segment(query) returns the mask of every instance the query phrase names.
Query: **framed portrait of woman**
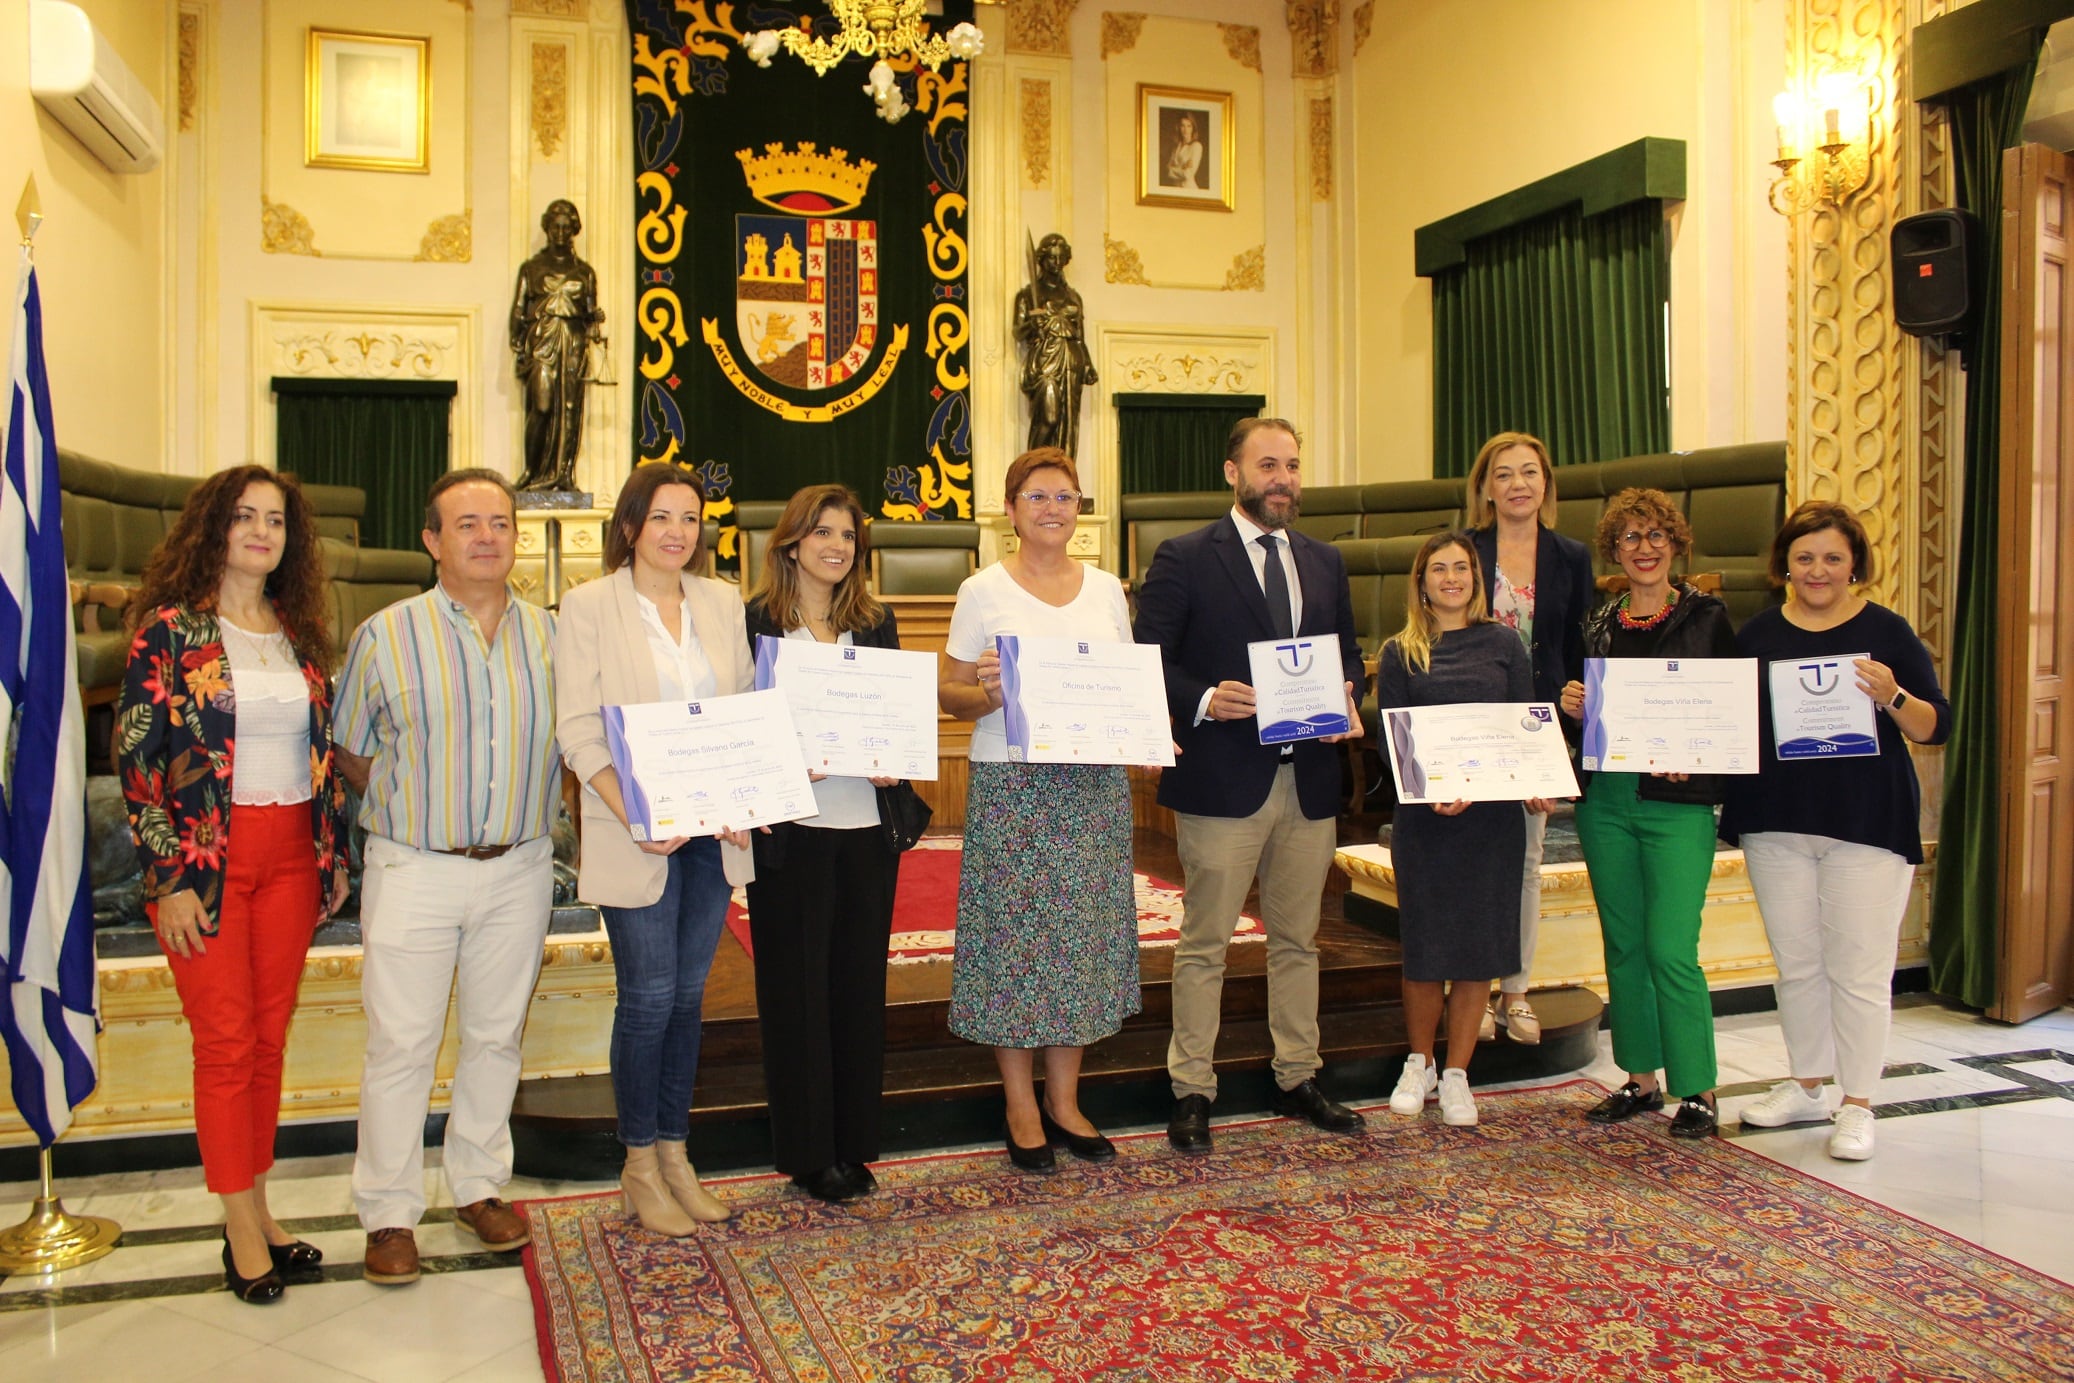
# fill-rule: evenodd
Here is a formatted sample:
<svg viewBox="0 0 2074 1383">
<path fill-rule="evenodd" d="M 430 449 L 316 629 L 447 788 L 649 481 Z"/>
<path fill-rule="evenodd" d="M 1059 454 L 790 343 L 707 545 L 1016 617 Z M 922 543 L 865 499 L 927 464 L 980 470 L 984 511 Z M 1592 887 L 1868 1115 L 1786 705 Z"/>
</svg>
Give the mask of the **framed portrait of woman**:
<svg viewBox="0 0 2074 1383">
<path fill-rule="evenodd" d="M 430 40 L 426 37 L 328 31 L 310 28 L 306 74 L 305 166 L 420 173 L 429 172 Z"/>
<path fill-rule="evenodd" d="M 1137 85 L 1138 204 L 1231 212 L 1234 202 L 1233 175 L 1235 138 L 1232 93 Z"/>
</svg>

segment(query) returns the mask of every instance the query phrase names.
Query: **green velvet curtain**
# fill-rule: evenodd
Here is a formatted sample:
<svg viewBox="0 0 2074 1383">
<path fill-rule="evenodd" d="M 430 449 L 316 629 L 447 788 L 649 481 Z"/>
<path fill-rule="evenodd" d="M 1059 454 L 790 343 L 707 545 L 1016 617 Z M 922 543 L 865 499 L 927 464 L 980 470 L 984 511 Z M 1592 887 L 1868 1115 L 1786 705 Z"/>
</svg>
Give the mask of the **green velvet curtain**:
<svg viewBox="0 0 2074 1383">
<path fill-rule="evenodd" d="M 276 377 L 277 411 L 276 468 L 309 483 L 358 486 L 367 494 L 367 511 L 360 530 L 363 547 L 418 549 L 427 490 L 449 467 L 449 428 L 455 385 L 447 381 L 305 380 Z"/>
<path fill-rule="evenodd" d="M 1238 419 L 1258 416 L 1266 401 L 1262 395 L 1120 394 L 1113 397 L 1118 410 L 1120 494 L 1127 495 L 1222 488 L 1224 484 L 1221 467 L 1230 430 Z"/>
<path fill-rule="evenodd" d="M 1467 265 L 1433 276 L 1435 477 L 1465 476 L 1484 440 L 1498 431 L 1525 430 L 1544 439 L 1558 465 L 1664 452 L 1669 446 L 1667 347 L 1670 244 L 1661 201 L 1650 197 L 1588 218 L 1575 207 L 1469 243 Z"/>
<path fill-rule="evenodd" d="M 1959 205 L 1977 217 L 1982 243 L 1981 307 L 1967 362 L 1963 497 L 1948 693 L 1955 721 L 1944 755 L 1945 781 L 1928 947 L 1930 981 L 1934 991 L 1979 1008 L 1994 1001 L 2001 906 L 2002 843 L 1999 818 L 1996 598 L 2002 572 L 1999 555 L 1999 459 L 2001 220 L 2003 150 L 2020 143 L 2023 117 L 2035 76 L 2037 44 L 2034 40 L 2031 59 L 2022 66 L 1955 91 L 1946 97 Z"/>
</svg>

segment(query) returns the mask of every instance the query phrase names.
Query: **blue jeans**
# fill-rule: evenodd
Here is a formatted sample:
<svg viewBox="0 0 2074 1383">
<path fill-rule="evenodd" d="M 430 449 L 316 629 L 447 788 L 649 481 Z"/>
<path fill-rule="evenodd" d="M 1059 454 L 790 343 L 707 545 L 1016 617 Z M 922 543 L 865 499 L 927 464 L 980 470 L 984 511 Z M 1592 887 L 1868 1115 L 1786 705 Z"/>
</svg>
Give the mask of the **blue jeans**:
<svg viewBox="0 0 2074 1383">
<path fill-rule="evenodd" d="M 641 908 L 600 907 L 613 950 L 617 991 L 609 1058 L 620 1142 L 629 1147 L 649 1147 L 659 1140 L 682 1141 L 686 1139 L 701 1038 L 703 990 L 722 930 L 731 890 L 723 875 L 719 842 L 707 838 L 691 840 L 670 856 L 663 893 L 656 902 Z"/>
</svg>

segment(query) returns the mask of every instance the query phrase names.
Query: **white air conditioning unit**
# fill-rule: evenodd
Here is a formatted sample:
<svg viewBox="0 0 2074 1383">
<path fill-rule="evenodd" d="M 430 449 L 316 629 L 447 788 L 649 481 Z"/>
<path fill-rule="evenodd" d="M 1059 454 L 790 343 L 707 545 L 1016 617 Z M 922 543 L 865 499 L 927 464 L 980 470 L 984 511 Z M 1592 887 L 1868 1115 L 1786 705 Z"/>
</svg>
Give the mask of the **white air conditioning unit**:
<svg viewBox="0 0 2074 1383">
<path fill-rule="evenodd" d="M 156 101 L 78 6 L 56 0 L 29 0 L 29 85 L 36 99 L 109 168 L 119 173 L 145 173 L 160 163 L 164 134 L 162 114 Z"/>
</svg>

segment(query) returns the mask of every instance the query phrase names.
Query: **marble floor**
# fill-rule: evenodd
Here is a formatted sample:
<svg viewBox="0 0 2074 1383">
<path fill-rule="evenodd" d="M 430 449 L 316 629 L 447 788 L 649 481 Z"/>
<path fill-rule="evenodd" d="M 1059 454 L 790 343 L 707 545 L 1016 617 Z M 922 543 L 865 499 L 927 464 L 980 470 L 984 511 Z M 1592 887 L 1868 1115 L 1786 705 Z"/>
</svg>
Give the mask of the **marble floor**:
<svg viewBox="0 0 2074 1383">
<path fill-rule="evenodd" d="M 69 1209 L 111 1216 L 125 1228 L 123 1245 L 99 1263 L 52 1277 L 0 1279 L 0 1377 L 12 1382 L 121 1377 L 251 1383 L 502 1383 L 542 1379 L 528 1294 L 516 1255 L 487 1255 L 437 1207 L 418 1233 L 427 1276 L 411 1288 L 377 1288 L 358 1277 L 362 1235 L 348 1213 L 347 1157 L 283 1162 L 271 1178 L 276 1215 L 327 1254 L 326 1281 L 293 1287 L 284 1302 L 260 1310 L 235 1301 L 222 1290 L 216 1210 L 197 1169 L 115 1175 L 60 1186 Z M 1723 1018 L 1718 1032 L 1725 1126 L 1741 1145 L 1934 1225 L 2064 1281 L 2074 1284 L 2074 1008 L 2010 1029 L 1917 996 L 1897 1005 L 1875 1158 L 1850 1164 L 1828 1158 L 1824 1127 L 1738 1132 L 1731 1121 L 1739 1107 L 1786 1074 L 1784 1048 L 1773 1014 Z M 34 1187 L 0 1183 L 0 1226 L 21 1220 Z M 520 1181 L 508 1189 L 513 1200 L 573 1193 L 597 1186 Z M 1600 1057 L 1586 1073 L 1610 1084 L 1621 1079 L 1602 1035 Z"/>
</svg>

